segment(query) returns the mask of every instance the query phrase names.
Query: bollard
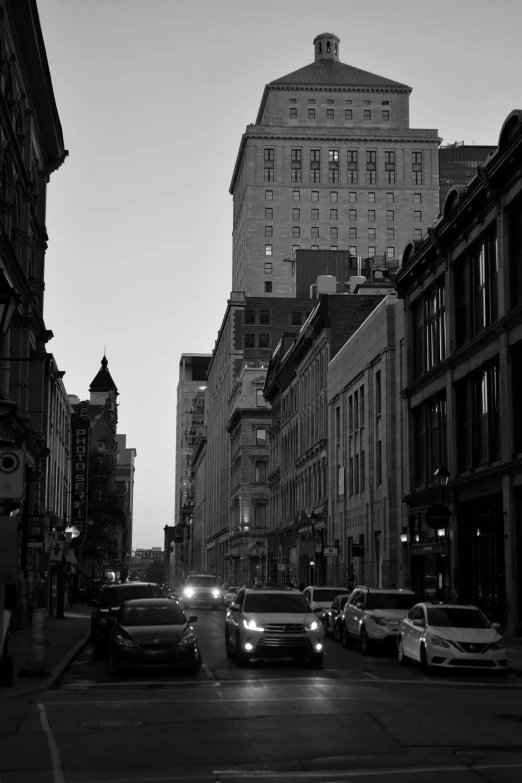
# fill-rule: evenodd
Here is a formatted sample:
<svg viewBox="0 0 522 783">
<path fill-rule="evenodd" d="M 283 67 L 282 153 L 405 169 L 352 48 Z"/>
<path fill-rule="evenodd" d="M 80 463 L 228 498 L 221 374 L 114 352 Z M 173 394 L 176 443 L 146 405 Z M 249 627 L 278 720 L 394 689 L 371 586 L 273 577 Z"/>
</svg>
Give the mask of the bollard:
<svg viewBox="0 0 522 783">
<path fill-rule="evenodd" d="M 48 670 L 46 665 L 47 649 L 47 618 L 48 614 L 46 609 L 39 608 L 33 610 L 29 656 L 26 668 L 20 671 L 20 676 L 37 677 L 48 677 L 52 675 Z"/>
</svg>

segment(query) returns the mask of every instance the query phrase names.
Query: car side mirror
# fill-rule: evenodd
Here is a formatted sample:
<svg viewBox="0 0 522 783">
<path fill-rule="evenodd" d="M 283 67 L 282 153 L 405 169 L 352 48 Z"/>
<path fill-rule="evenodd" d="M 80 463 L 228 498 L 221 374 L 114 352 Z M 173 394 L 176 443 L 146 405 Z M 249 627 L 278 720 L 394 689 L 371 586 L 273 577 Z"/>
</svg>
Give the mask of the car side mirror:
<svg viewBox="0 0 522 783">
<path fill-rule="evenodd" d="M 412 623 L 415 627 L 424 628 L 425 628 L 425 624 L 423 620 L 417 619 L 416 619 L 412 621 Z"/>
<path fill-rule="evenodd" d="M 196 616 L 189 616 L 188 621 L 190 623 L 196 622 L 198 619 L 198 617 Z"/>
</svg>

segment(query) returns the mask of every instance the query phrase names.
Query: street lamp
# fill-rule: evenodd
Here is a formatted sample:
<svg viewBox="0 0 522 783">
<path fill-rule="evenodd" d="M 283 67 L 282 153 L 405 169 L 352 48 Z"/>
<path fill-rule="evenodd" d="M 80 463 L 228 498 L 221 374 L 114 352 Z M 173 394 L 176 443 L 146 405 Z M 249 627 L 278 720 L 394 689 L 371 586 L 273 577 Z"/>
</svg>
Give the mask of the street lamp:
<svg viewBox="0 0 522 783">
<path fill-rule="evenodd" d="M 451 475 L 450 471 L 441 463 L 432 476 L 436 479 L 440 493 L 441 508 L 440 513 L 447 517 L 449 529 L 451 530 L 449 523 L 450 512 L 444 501 L 447 491 L 448 482 Z M 451 550 L 451 532 L 448 537 L 447 546 L 448 589 L 449 595 L 451 598 L 452 586 L 451 569 L 452 565 Z M 437 535 L 442 543 L 446 536 L 447 532 L 446 527 L 437 527 Z"/>
</svg>

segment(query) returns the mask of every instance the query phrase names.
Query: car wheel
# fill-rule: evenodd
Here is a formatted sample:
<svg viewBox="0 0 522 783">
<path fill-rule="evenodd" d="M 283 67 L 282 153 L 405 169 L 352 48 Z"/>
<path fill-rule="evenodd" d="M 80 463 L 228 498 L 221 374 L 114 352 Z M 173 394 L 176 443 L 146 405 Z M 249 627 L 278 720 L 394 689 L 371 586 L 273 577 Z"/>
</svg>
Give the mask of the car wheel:
<svg viewBox="0 0 522 783">
<path fill-rule="evenodd" d="M 426 649 L 423 643 L 420 650 L 420 667 L 423 673 L 427 674 L 431 673 L 431 668 L 428 663 Z"/>
<path fill-rule="evenodd" d="M 341 631 L 341 638 L 342 646 L 347 650 L 350 646 L 350 639 L 349 634 L 347 630 L 346 625 L 343 624 Z"/>
<path fill-rule="evenodd" d="M 112 650 L 109 654 L 107 664 L 109 673 L 111 677 L 116 678 L 121 677 L 121 671 L 120 667 L 117 662 L 115 654 Z"/>
<path fill-rule="evenodd" d="M 234 654 L 230 646 L 230 641 L 228 629 L 225 629 L 225 643 L 226 655 L 228 659 L 232 659 L 234 658 Z"/>
<path fill-rule="evenodd" d="M 321 654 L 317 654 L 313 655 L 309 660 L 311 668 L 322 668 L 323 664 L 323 653 L 319 653 Z"/>
<path fill-rule="evenodd" d="M 399 665 L 406 666 L 408 662 L 407 656 L 405 655 L 404 650 L 403 640 L 402 636 L 399 636 L 397 648 L 397 658 Z"/>
<path fill-rule="evenodd" d="M 197 650 L 197 656 L 195 661 L 188 665 L 186 670 L 188 674 L 192 676 L 196 675 L 200 671 L 202 664 L 202 660 L 201 655 L 199 650 Z"/>
<path fill-rule="evenodd" d="M 341 641 L 339 623 L 335 623 L 334 625 L 333 632 L 333 637 L 335 641 L 339 642 Z"/>
<path fill-rule="evenodd" d="M 360 638 L 361 652 L 365 655 L 370 655 L 373 650 L 373 646 L 368 636 L 366 629 L 363 627 L 360 633 Z"/>
</svg>

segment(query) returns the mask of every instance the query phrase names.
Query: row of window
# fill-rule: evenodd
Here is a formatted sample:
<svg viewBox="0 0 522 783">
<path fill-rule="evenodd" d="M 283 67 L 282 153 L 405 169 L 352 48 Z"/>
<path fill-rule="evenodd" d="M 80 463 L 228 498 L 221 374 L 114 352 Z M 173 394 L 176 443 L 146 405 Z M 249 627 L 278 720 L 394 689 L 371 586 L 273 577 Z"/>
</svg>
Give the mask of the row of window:
<svg viewBox="0 0 522 783">
<path fill-rule="evenodd" d="M 349 227 L 348 232 L 349 239 L 357 239 L 357 233 L 358 229 L 355 227 Z M 387 240 L 395 240 L 395 228 L 386 228 Z M 301 228 L 295 225 L 292 229 L 292 238 L 297 238 L 301 237 Z M 377 239 L 376 228 L 371 227 L 367 229 L 368 235 L 368 239 Z M 338 239 L 338 229 L 334 227 L 330 227 L 330 239 Z M 273 237 L 273 231 L 272 226 L 265 226 L 265 238 Z M 311 238 L 319 238 L 319 232 L 317 227 L 311 227 Z"/>
<path fill-rule="evenodd" d="M 262 334 L 248 333 L 244 335 L 244 348 L 252 349 L 253 348 L 266 349 L 270 349 L 270 334 Z"/>
<path fill-rule="evenodd" d="M 247 310 L 244 311 L 244 325 L 270 325 L 271 321 L 271 314 L 269 310 L 263 311 Z M 302 311 L 293 311 L 290 315 L 291 325 L 298 326 L 302 325 L 304 316 Z"/>
<path fill-rule="evenodd" d="M 367 201 L 370 203 L 376 203 L 376 192 L 370 190 L 366 195 Z M 330 202 L 338 202 L 339 198 L 339 194 L 338 191 L 329 191 L 329 198 Z M 311 190 L 310 200 L 317 203 L 320 199 L 320 191 Z M 292 190 L 292 201 L 301 201 L 301 190 Z M 357 196 L 357 191 L 350 191 L 348 195 L 348 201 L 354 203 L 358 201 Z M 395 199 L 395 194 L 392 192 L 386 192 L 386 202 L 390 203 L 394 203 Z M 413 203 L 422 203 L 422 193 L 413 193 Z M 273 201 L 273 190 L 265 190 L 265 201 Z"/>
<path fill-rule="evenodd" d="M 373 111 L 370 109 L 362 109 L 362 121 L 377 121 L 379 118 L 378 110 Z M 384 109 L 380 111 L 380 119 L 383 122 L 390 122 L 390 109 Z M 313 120 L 317 119 L 317 114 L 316 109 L 312 107 L 308 107 L 307 112 L 307 120 Z M 336 120 L 336 114 L 335 109 L 327 108 L 325 116 L 327 120 Z M 353 109 L 344 109 L 344 119 L 351 122 L 354 118 L 354 113 Z M 289 119 L 298 119 L 298 112 L 297 107 L 289 107 Z M 342 116 L 341 109 L 337 114 L 338 119 Z"/>
<path fill-rule="evenodd" d="M 376 246 L 368 246 L 365 258 L 373 258 L 377 253 Z M 396 258 L 395 253 L 395 247 L 389 245 L 386 249 L 386 253 L 387 257 L 392 259 Z M 358 257 L 357 246 L 349 246 L 348 250 L 351 256 Z M 301 245 L 292 245 L 292 254 L 301 249 Z M 340 250 L 338 245 L 330 245 L 329 250 L 336 251 Z M 318 245 L 311 245 L 310 249 L 318 251 L 320 249 Z M 272 256 L 272 250 L 268 254 L 266 249 L 273 246 L 265 245 L 265 253 Z"/>
<path fill-rule="evenodd" d="M 320 220 L 320 210 L 313 207 L 310 211 L 310 220 Z M 339 218 L 339 213 L 338 209 L 329 209 L 329 219 L 336 222 Z M 301 220 L 301 208 L 292 208 L 292 220 Z M 386 216 L 387 222 L 394 222 L 395 218 L 395 210 L 386 210 Z M 350 209 L 348 212 L 348 219 L 351 221 L 357 221 L 357 209 Z M 422 210 L 414 210 L 413 214 L 414 222 L 422 222 Z M 368 222 L 376 222 L 376 210 L 369 210 L 367 214 Z M 265 208 L 265 220 L 273 220 L 273 208 Z M 265 226 L 265 236 L 273 236 L 269 232 L 274 227 L 270 226 Z"/>
<path fill-rule="evenodd" d="M 372 106 L 372 101 L 366 98 L 363 102 L 363 106 Z M 336 101 L 333 98 L 325 100 L 327 105 L 334 105 Z M 307 101 L 308 104 L 316 104 L 316 98 L 308 98 Z M 381 105 L 384 106 L 389 106 L 391 101 L 387 100 L 382 100 Z M 347 105 L 353 105 L 353 99 L 345 99 L 344 102 Z M 290 104 L 295 104 L 298 102 L 297 98 L 290 98 L 289 101 Z"/>
</svg>

